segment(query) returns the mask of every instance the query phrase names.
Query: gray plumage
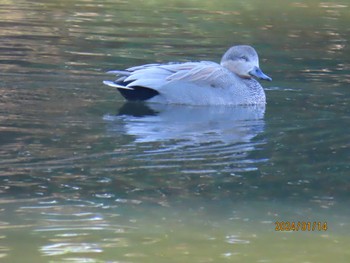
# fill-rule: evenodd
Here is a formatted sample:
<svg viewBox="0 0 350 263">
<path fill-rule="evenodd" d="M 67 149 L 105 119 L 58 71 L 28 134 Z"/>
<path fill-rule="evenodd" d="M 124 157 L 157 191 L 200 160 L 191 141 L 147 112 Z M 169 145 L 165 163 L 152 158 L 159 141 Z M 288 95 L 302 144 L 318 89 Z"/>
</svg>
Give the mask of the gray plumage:
<svg viewBox="0 0 350 263">
<path fill-rule="evenodd" d="M 104 81 L 104 84 L 117 88 L 126 99 L 131 100 L 145 100 L 150 102 L 176 104 L 201 105 L 241 105 L 266 104 L 265 92 L 261 86 L 252 76 L 267 80 L 272 80 L 260 70 L 258 56 L 255 50 L 249 46 L 242 45 L 231 47 L 223 56 L 220 64 L 208 61 L 178 63 L 160 64 L 148 64 L 129 68 L 122 71 L 118 70 L 107 72 L 119 76 L 116 81 Z"/>
</svg>

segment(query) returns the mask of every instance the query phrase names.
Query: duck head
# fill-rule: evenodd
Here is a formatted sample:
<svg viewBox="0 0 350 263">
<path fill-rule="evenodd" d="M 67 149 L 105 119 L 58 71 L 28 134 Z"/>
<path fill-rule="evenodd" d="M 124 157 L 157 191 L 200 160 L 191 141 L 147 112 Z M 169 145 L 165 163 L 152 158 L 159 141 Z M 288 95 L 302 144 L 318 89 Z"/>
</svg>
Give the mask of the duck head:
<svg viewBox="0 0 350 263">
<path fill-rule="evenodd" d="M 237 45 L 239 46 L 234 46 L 229 49 L 223 56 L 220 64 L 227 69 L 234 73 L 243 78 L 249 79 L 255 77 L 261 79 L 270 81 L 272 80 L 269 76 L 265 75 L 259 67 L 259 60 L 258 55 L 254 48 L 250 46 L 246 45 Z"/>
</svg>

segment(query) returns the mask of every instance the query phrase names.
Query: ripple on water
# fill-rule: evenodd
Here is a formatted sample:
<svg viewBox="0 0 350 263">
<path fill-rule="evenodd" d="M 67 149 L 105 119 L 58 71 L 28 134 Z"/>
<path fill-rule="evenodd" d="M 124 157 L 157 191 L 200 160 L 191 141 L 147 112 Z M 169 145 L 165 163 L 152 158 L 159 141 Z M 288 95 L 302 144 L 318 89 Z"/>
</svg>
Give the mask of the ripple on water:
<svg viewBox="0 0 350 263">
<path fill-rule="evenodd" d="M 265 107 L 197 107 L 154 105 L 146 105 L 153 110 L 145 110 L 143 114 L 136 114 L 131 111 L 121 110 L 122 114 L 114 116 L 105 115 L 104 119 L 107 123 L 107 128 L 112 136 L 118 135 L 121 131 L 132 137 L 128 149 L 137 151 L 133 155 L 133 160 L 143 162 L 139 167 L 146 169 L 179 168 L 183 167 L 185 171 L 214 172 L 216 171 L 215 167 L 231 166 L 235 163 L 250 163 L 244 160 L 250 152 L 255 150 L 263 141 L 253 139 L 264 130 L 264 123 L 263 118 Z"/>
</svg>

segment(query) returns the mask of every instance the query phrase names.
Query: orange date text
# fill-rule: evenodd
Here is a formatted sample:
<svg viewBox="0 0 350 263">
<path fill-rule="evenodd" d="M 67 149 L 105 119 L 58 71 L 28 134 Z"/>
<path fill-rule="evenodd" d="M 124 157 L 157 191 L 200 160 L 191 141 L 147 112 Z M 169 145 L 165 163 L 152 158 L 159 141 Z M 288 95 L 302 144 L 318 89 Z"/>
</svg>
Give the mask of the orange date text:
<svg viewBox="0 0 350 263">
<path fill-rule="evenodd" d="M 294 221 L 296 222 L 290 221 L 276 221 L 275 224 L 275 231 L 327 231 L 328 227 L 327 222 L 313 221 Z"/>
</svg>

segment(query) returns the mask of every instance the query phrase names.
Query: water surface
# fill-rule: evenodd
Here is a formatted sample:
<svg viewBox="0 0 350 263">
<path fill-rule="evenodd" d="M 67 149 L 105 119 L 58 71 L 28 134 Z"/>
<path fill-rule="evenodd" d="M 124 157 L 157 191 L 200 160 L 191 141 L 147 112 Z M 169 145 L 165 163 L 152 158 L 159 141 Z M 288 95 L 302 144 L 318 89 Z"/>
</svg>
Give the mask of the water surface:
<svg viewBox="0 0 350 263">
<path fill-rule="evenodd" d="M 105 0 L 47 1 L 0 1 L 0 75 L 0 255 L 2 262 L 348 262 L 350 257 L 348 246 L 350 241 L 349 116 L 349 8 L 348 1 L 221 1 L 119 1 Z M 129 104 L 113 89 L 102 85 L 107 70 L 124 68 L 144 63 L 197 60 L 218 61 L 227 48 L 234 44 L 250 44 L 256 48 L 260 56 L 260 67 L 275 80 L 264 84 L 268 103 L 265 107 L 200 107 Z M 276 231 L 276 222 L 320 222 L 328 228 L 303 231 Z"/>
</svg>

